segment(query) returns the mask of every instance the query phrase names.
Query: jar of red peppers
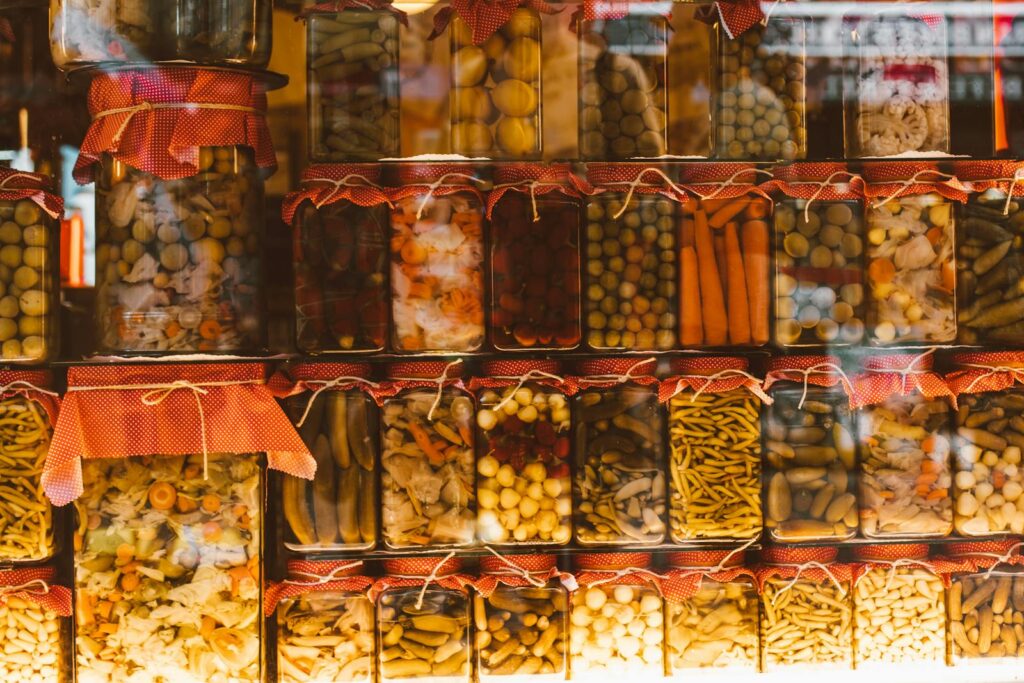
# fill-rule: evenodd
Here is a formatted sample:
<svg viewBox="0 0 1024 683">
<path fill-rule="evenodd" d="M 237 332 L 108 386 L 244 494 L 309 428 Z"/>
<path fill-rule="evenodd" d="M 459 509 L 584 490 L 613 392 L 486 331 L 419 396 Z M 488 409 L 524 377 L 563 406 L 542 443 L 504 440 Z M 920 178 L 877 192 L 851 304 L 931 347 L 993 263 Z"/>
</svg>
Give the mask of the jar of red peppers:
<svg viewBox="0 0 1024 683">
<path fill-rule="evenodd" d="M 474 185 L 479 182 L 469 165 L 404 165 L 399 172 L 400 187 L 393 192 L 390 246 L 391 260 L 392 350 L 398 353 L 450 353 L 471 352 L 480 348 L 484 340 L 484 199 Z"/>
<path fill-rule="evenodd" d="M 486 544 L 567 544 L 571 536 L 571 487 L 569 466 L 571 425 L 569 398 L 573 387 L 560 374 L 560 365 L 555 361 L 508 360 L 487 362 L 483 366 L 484 378 L 473 378 L 469 387 L 476 392 L 478 402 L 477 421 L 478 432 L 477 489 L 478 508 L 477 535 Z"/>
<path fill-rule="evenodd" d="M 388 317 L 387 250 L 389 230 L 388 197 L 378 183 L 381 173 L 380 167 L 368 164 L 314 166 L 303 172 L 302 189 L 285 196 L 282 212 L 285 222 L 293 227 L 292 244 L 295 281 L 295 332 L 297 349 L 306 354 L 368 352 L 385 349 Z"/>
<path fill-rule="evenodd" d="M 562 350 L 576 348 L 580 342 L 580 242 L 583 197 L 587 192 L 584 182 L 573 174 L 568 164 L 536 165 L 517 164 L 498 167 L 494 173 L 494 187 L 487 198 L 488 217 L 491 227 L 490 263 L 491 286 L 490 315 L 490 335 L 492 346 L 501 351 L 556 349 Z"/>
</svg>

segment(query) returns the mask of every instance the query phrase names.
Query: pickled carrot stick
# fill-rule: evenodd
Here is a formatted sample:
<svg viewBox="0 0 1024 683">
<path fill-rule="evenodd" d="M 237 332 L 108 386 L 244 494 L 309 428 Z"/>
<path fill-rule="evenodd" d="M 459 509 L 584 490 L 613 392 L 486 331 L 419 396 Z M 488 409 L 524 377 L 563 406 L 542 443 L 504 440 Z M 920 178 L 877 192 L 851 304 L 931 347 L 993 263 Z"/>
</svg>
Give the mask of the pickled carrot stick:
<svg viewBox="0 0 1024 683">
<path fill-rule="evenodd" d="M 754 344 L 763 344 L 768 342 L 769 334 L 768 311 L 769 303 L 769 275 L 768 224 L 762 220 L 753 220 L 743 223 L 741 230 L 742 253 L 748 296 L 751 339 Z"/>
<path fill-rule="evenodd" d="M 712 228 L 718 229 L 723 228 L 725 224 L 737 216 L 749 205 L 750 201 L 748 197 L 743 196 L 732 200 L 719 209 L 710 216 L 708 223 Z"/>
<path fill-rule="evenodd" d="M 724 345 L 727 340 L 727 323 L 724 298 L 719 277 L 711 232 L 706 214 L 702 211 L 697 211 L 694 216 L 695 220 L 695 245 L 697 257 L 702 308 L 702 317 L 704 333 L 704 342 L 709 345 Z"/>
<path fill-rule="evenodd" d="M 699 282 L 697 253 L 693 245 L 686 245 L 680 251 L 680 301 L 681 305 L 680 318 L 680 337 L 683 347 L 700 345 L 703 340 L 703 328 L 701 314 L 701 296 Z"/>
<path fill-rule="evenodd" d="M 737 232 L 737 224 L 729 221 L 724 228 L 725 260 L 726 277 L 728 281 L 727 293 L 728 301 L 728 330 L 730 342 L 737 345 L 749 344 L 751 339 L 750 318 L 748 299 L 748 291 L 745 279 L 744 267 Z"/>
<path fill-rule="evenodd" d="M 691 214 L 688 216 L 684 216 L 681 221 L 681 226 L 680 243 L 682 247 L 694 247 L 694 232 L 693 215 Z"/>
<path fill-rule="evenodd" d="M 724 299 L 729 302 L 729 286 L 726 272 L 728 267 L 726 257 L 726 245 L 724 231 L 713 231 L 713 236 L 716 262 Z"/>
</svg>

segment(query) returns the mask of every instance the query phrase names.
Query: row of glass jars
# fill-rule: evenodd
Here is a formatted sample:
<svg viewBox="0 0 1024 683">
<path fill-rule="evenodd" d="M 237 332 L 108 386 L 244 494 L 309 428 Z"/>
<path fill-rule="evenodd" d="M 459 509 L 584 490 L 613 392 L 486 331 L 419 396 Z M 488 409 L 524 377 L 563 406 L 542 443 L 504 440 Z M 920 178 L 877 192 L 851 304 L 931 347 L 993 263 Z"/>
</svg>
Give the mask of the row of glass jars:
<svg viewBox="0 0 1024 683">
<path fill-rule="evenodd" d="M 910 152 L 949 153 L 949 84 L 945 17 L 922 17 L 891 7 L 881 10 L 861 10 L 844 18 L 849 67 L 845 124 L 848 157 L 878 157 Z M 314 162 L 374 160 L 401 156 L 399 86 L 399 15 L 389 7 L 308 14 L 307 62 L 310 93 L 310 153 Z M 656 11 L 626 11 L 623 17 L 586 19 L 578 22 L 579 157 L 586 160 L 652 158 L 674 151 L 669 132 L 670 20 Z M 543 150 L 541 13 L 531 6 L 520 6 L 492 34 L 455 16 L 449 27 L 451 50 L 451 153 L 499 159 L 539 159 Z M 807 157 L 807 84 L 805 20 L 774 16 L 736 36 L 719 26 L 711 108 L 714 157 L 723 159 L 789 160 Z"/>
</svg>

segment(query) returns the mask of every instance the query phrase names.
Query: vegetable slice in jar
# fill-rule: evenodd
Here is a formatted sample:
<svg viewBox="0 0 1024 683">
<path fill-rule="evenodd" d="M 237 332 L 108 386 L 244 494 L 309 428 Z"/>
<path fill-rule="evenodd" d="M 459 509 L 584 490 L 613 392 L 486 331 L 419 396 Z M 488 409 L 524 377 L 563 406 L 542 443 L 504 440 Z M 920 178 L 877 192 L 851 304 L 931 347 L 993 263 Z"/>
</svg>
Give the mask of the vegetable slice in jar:
<svg viewBox="0 0 1024 683">
<path fill-rule="evenodd" d="M 372 683 L 376 670 L 376 661 L 374 605 L 364 593 L 341 591 L 318 592 L 312 589 L 308 593 L 280 601 L 276 613 L 277 683 Z"/>
<path fill-rule="evenodd" d="M 470 604 L 468 596 L 462 591 L 437 588 L 423 589 L 417 587 L 388 589 L 379 598 L 378 639 L 380 646 L 380 680 L 385 681 L 414 678 L 440 682 L 469 682 L 471 673 L 469 630 Z"/>
<path fill-rule="evenodd" d="M 723 582 L 705 579 L 693 597 L 666 601 L 668 666 L 671 677 L 683 679 L 710 671 L 730 673 L 756 672 L 759 666 L 758 635 L 758 600 L 756 588 L 750 578 Z"/>
</svg>

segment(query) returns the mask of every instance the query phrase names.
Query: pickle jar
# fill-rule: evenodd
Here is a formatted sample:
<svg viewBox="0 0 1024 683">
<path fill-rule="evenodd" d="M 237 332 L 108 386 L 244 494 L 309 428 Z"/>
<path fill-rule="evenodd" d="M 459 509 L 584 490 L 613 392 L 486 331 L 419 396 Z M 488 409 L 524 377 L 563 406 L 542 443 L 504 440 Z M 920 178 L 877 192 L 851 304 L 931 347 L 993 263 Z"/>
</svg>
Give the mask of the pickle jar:
<svg viewBox="0 0 1024 683">
<path fill-rule="evenodd" d="M 853 582 L 855 663 L 857 670 L 874 671 L 888 676 L 901 671 L 918 675 L 923 670 L 939 670 L 946 665 L 946 590 L 938 569 L 928 559 L 929 548 L 927 544 L 878 544 L 855 547 L 856 573 Z"/>
<path fill-rule="evenodd" d="M 668 54 L 669 20 L 654 9 L 653 3 L 637 2 L 624 5 L 626 15 L 581 19 L 578 24 L 579 66 L 579 157 L 584 160 L 592 161 L 660 157 L 668 152 Z"/>
<path fill-rule="evenodd" d="M 745 555 L 742 551 L 716 550 L 674 552 L 667 557 L 670 567 L 664 586 L 666 598 L 667 669 L 669 677 L 687 681 L 692 676 L 713 678 L 716 674 L 729 675 L 739 674 L 754 675 L 759 671 L 760 662 L 758 630 L 758 592 L 754 572 L 743 567 Z"/>
<path fill-rule="evenodd" d="M 388 369 L 388 382 L 382 390 L 388 397 L 382 403 L 381 461 L 382 535 L 385 546 L 390 549 L 467 546 L 473 544 L 476 513 L 474 494 L 474 408 L 472 396 L 462 387 L 460 367 L 435 361 L 392 363 Z"/>
<path fill-rule="evenodd" d="M 488 196 L 489 218 L 491 229 L 490 260 L 490 340 L 499 351 L 566 350 L 578 347 L 581 339 L 580 312 L 580 243 L 582 216 L 582 194 L 568 164 L 535 165 L 517 164 L 497 167 L 494 172 L 495 187 Z"/>
<path fill-rule="evenodd" d="M 9 681 L 56 683 L 70 683 L 72 679 L 71 647 L 73 602 L 71 590 L 62 585 L 56 585 L 57 571 L 52 565 L 8 571 L 0 571 L 0 611 L 9 631 L 3 652 L 0 656 L 0 680 Z"/>
<path fill-rule="evenodd" d="M 844 164 L 815 163 L 786 166 L 775 170 L 775 186 L 778 190 L 773 212 L 775 261 L 774 314 L 773 343 L 780 347 L 835 346 L 861 344 L 865 330 L 864 267 L 863 263 L 864 237 L 863 195 L 859 188 L 859 177 L 848 173 Z"/>
<path fill-rule="evenodd" d="M 846 157 L 883 157 L 910 153 L 945 154 L 950 152 L 950 90 L 947 57 L 947 18 L 941 13 L 919 14 L 901 7 L 889 5 L 879 9 L 867 9 L 861 6 L 843 18 L 847 74 L 844 96 Z"/>
<path fill-rule="evenodd" d="M 559 376 L 559 362 L 546 360 L 498 361 L 483 363 L 484 377 L 472 380 L 471 385 L 476 391 L 478 408 L 476 417 L 478 453 L 476 482 L 478 510 L 476 524 L 479 540 L 492 545 L 564 545 L 570 541 L 572 512 L 570 466 L 571 414 L 566 380 Z"/>
<path fill-rule="evenodd" d="M 937 184 L 927 177 L 940 177 L 932 165 L 911 165 L 907 170 L 890 163 L 865 167 L 865 177 L 869 182 L 868 195 L 877 198 L 868 201 L 865 215 L 867 235 L 866 255 L 867 293 L 867 338 L 874 345 L 953 342 L 956 338 L 957 326 L 955 306 L 956 270 L 954 247 L 954 228 L 956 220 L 953 202 L 936 190 Z"/>
<path fill-rule="evenodd" d="M 954 666 L 968 666 L 974 668 L 989 664 L 1017 669 L 1024 658 L 1024 558 L 1020 554 L 1021 543 L 1017 540 L 952 543 L 946 548 L 951 559 L 962 564 L 962 570 L 954 575 L 947 596 L 949 637 L 951 649 L 950 663 Z"/>
<path fill-rule="evenodd" d="M 664 675 L 664 600 L 650 569 L 652 556 L 648 553 L 625 552 L 608 555 L 582 554 L 577 557 L 577 589 L 571 595 L 571 625 L 569 633 L 569 651 L 572 679 L 578 681 L 606 681 L 615 676 L 635 676 L 647 679 L 660 678 Z"/>
<path fill-rule="evenodd" d="M 484 15 L 471 24 L 453 11 L 450 28 L 451 70 L 452 88 L 450 98 L 452 152 L 465 156 L 515 160 L 540 158 L 542 149 L 542 101 L 541 16 L 536 3 L 524 2 L 514 9 L 506 22 L 496 27 L 487 23 L 491 18 Z"/>
<path fill-rule="evenodd" d="M 4 465 L 4 475 L 0 482 L 0 512 L 5 520 L 0 532 L 0 565 L 40 562 L 53 557 L 58 549 L 58 539 L 63 537 L 56 523 L 58 517 L 41 489 L 41 476 L 51 440 L 58 409 L 58 401 L 50 389 L 52 378 L 48 371 L 16 371 L 0 370 L 0 381 L 3 385 L 0 395 L 0 452 Z"/>
<path fill-rule="evenodd" d="M 747 540 L 758 537 L 762 530 L 761 477 L 761 419 L 762 399 L 761 382 L 748 373 L 748 359 L 738 357 L 682 357 L 673 359 L 670 366 L 674 376 L 662 382 L 661 401 L 667 401 L 669 477 L 669 531 L 674 542 Z"/>
<path fill-rule="evenodd" d="M 569 595 L 565 587 L 551 576 L 558 574 L 555 555 L 540 555 L 484 556 L 480 561 L 481 574 L 475 585 L 473 616 L 476 628 L 475 654 L 477 671 L 481 682 L 511 680 L 567 680 L 567 642 L 569 627 Z"/>
<path fill-rule="evenodd" d="M 763 673 L 800 668 L 812 670 L 849 670 L 853 666 L 851 566 L 837 563 L 838 549 L 834 547 L 770 547 L 762 550 L 762 561 L 766 564 L 758 569 L 758 580 L 761 588 L 760 603 L 760 639 Z M 805 619 L 813 613 L 814 620 Z"/>
<path fill-rule="evenodd" d="M 479 350 L 483 344 L 485 332 L 484 311 L 484 203 L 480 192 L 471 184 L 477 182 L 472 167 L 455 165 L 416 165 L 402 167 L 398 175 L 402 186 L 394 192 L 391 219 L 390 249 L 391 253 L 392 350 L 397 353 L 464 353 Z"/>
<path fill-rule="evenodd" d="M 587 199 L 585 296 L 583 308 L 587 346 L 594 350 L 671 350 L 677 344 L 677 228 L 684 198 L 680 190 L 661 169 L 609 164 L 593 164 L 588 167 L 588 180 L 595 185 L 596 193 Z"/>
<path fill-rule="evenodd" d="M 387 271 L 389 228 L 388 197 L 376 184 L 380 178 L 380 167 L 368 164 L 313 166 L 304 172 L 302 189 L 285 196 L 283 217 L 292 225 L 292 247 L 295 282 L 295 336 L 297 349 L 306 355 L 383 351 L 386 345 L 389 299 Z"/>
<path fill-rule="evenodd" d="M 956 354 L 951 358 L 956 369 L 944 378 L 957 401 L 958 408 L 954 418 L 953 453 L 955 474 L 953 478 L 954 526 L 959 535 L 972 537 L 1024 533 L 1024 471 L 1021 467 L 1021 450 L 1024 446 L 1024 391 L 1019 384 L 1024 368 L 1024 354 L 1012 352 L 977 352 Z"/>
<path fill-rule="evenodd" d="M 363 562 L 291 560 L 288 564 L 287 578 L 282 582 L 268 585 L 264 598 L 264 610 L 270 619 L 267 629 L 272 633 L 273 652 L 268 659 L 268 668 L 272 668 L 271 683 L 374 683 L 377 666 L 375 619 L 375 605 L 366 592 L 374 580 L 361 574 Z"/>
<path fill-rule="evenodd" d="M 102 153 L 96 186 L 96 323 L 98 348 L 101 353 L 136 353 L 255 352 L 266 346 L 263 292 L 263 182 L 251 148 L 239 146 L 199 147 L 196 175 L 168 181 L 128 165 Z"/>
<path fill-rule="evenodd" d="M 379 678 L 382 683 L 395 680 L 424 678 L 436 683 L 469 683 L 471 679 L 471 642 L 469 637 L 471 612 L 471 601 L 465 587 L 471 582 L 471 577 L 458 573 L 462 565 L 458 558 L 416 558 L 384 561 L 385 576 L 378 580 L 374 590 L 379 593 L 378 606 L 377 634 L 380 664 Z M 407 634 L 418 636 L 416 640 L 409 638 Z"/>
<path fill-rule="evenodd" d="M 663 414 L 658 402 L 654 359 L 606 358 L 583 361 L 579 367 L 582 377 L 577 378 L 581 390 L 574 398 L 575 442 L 574 471 L 574 534 L 576 542 L 583 546 L 655 545 L 663 542 L 665 535 L 666 488 L 664 465 Z"/>
<path fill-rule="evenodd" d="M 953 530 L 952 472 L 948 398 L 952 395 L 940 376 L 932 372 L 933 358 L 930 354 L 912 355 L 871 356 L 864 360 L 865 373 L 856 378 L 857 412 L 857 439 L 859 444 L 860 526 L 862 534 L 869 538 L 939 538 L 949 535 Z"/>
<path fill-rule="evenodd" d="M 0 193 L 0 289 L 5 295 L 0 298 L 0 363 L 40 365 L 58 356 L 60 307 L 59 296 L 58 225 L 63 206 L 60 196 L 50 193 L 50 181 L 47 177 L 0 168 L 0 183 L 4 188 Z"/>
<path fill-rule="evenodd" d="M 229 0 L 140 0 L 136 2 L 97 3 L 84 0 L 50 0 L 51 30 L 50 46 L 54 63 L 61 69 L 67 69 L 113 63 L 144 64 L 156 61 L 173 61 L 218 66 L 265 67 L 269 61 L 271 46 L 271 0 L 236 2 Z"/>
<path fill-rule="evenodd" d="M 313 162 L 370 161 L 400 156 L 399 53 L 399 22 L 407 23 L 406 15 L 387 2 L 362 4 L 323 3 L 306 12 L 309 153 Z"/>
<path fill-rule="evenodd" d="M 316 474 L 311 482 L 291 475 L 282 474 L 282 501 L 284 546 L 290 551 L 309 554 L 335 551 L 372 549 L 377 542 L 379 506 L 376 463 L 380 440 L 378 408 L 370 394 L 371 367 L 365 363 L 339 363 L 299 363 L 288 372 L 295 394 L 285 400 L 286 411 L 303 441 L 316 460 Z"/>
<path fill-rule="evenodd" d="M 769 340 L 769 304 L 770 270 L 769 222 L 773 211 L 770 197 L 755 185 L 758 175 L 766 173 L 750 164 L 734 163 L 685 165 L 679 175 L 683 186 L 698 197 L 688 200 L 680 220 L 679 279 L 680 283 L 678 313 L 680 346 L 686 349 L 704 347 L 745 347 L 764 346 Z"/>
<path fill-rule="evenodd" d="M 772 540 L 781 543 L 850 539 L 857 533 L 858 525 L 855 424 L 851 405 L 852 387 L 835 356 L 785 356 L 770 360 L 765 387 L 773 402 L 763 408 L 763 430 L 765 442 L 765 462 L 764 523 Z"/>
<path fill-rule="evenodd" d="M 1017 228 L 1024 219 L 1024 189 L 1015 178 L 1024 173 L 1024 165 L 1011 160 L 980 163 L 955 162 L 953 170 L 957 178 L 972 185 L 973 189 L 965 203 L 957 208 L 956 241 L 957 280 L 956 284 L 957 314 L 957 340 L 960 344 L 977 345 L 1020 345 L 1024 340 L 1024 311 L 1019 311 L 1016 298 L 1022 293 L 1019 272 L 1024 272 L 1024 250 L 1015 239 Z"/>
<path fill-rule="evenodd" d="M 807 157 L 806 86 L 806 29 L 804 20 L 795 17 L 773 15 L 763 23 L 755 23 L 743 33 L 732 37 L 721 20 L 717 26 L 717 79 L 712 96 L 712 129 L 714 155 L 722 159 L 775 161 L 801 159 Z"/>
</svg>

